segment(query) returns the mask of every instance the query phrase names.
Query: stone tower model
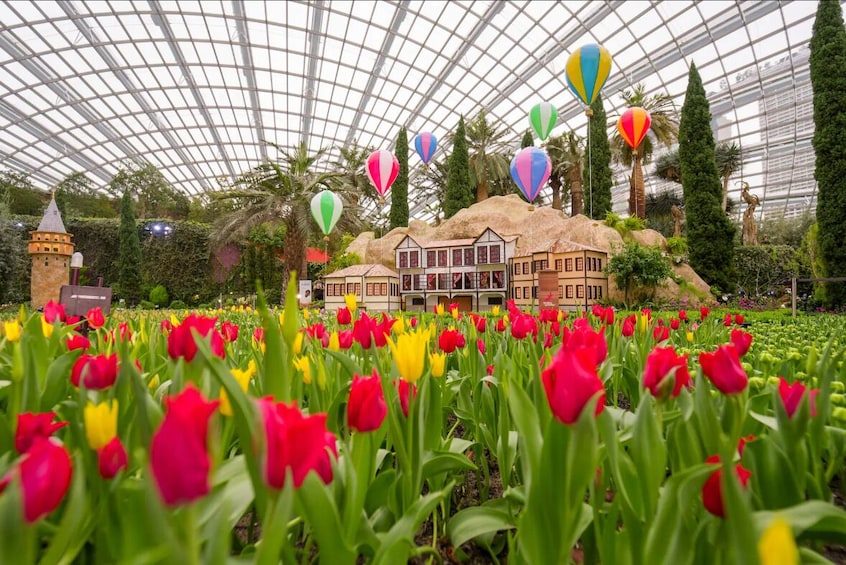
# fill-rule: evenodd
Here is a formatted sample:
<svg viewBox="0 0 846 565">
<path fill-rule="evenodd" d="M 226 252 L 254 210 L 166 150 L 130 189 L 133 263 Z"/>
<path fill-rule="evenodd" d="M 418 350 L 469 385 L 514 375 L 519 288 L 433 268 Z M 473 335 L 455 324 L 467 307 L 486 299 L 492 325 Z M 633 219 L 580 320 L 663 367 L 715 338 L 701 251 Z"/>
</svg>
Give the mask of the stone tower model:
<svg viewBox="0 0 846 565">
<path fill-rule="evenodd" d="M 32 257 L 31 276 L 31 300 L 33 309 L 38 309 L 44 306 L 50 300 L 59 302 L 61 286 L 69 284 L 69 268 L 74 245 L 71 241 L 71 235 L 66 230 L 54 197 L 50 202 L 36 231 L 30 232 L 31 238 L 28 244 L 28 254 Z"/>
</svg>

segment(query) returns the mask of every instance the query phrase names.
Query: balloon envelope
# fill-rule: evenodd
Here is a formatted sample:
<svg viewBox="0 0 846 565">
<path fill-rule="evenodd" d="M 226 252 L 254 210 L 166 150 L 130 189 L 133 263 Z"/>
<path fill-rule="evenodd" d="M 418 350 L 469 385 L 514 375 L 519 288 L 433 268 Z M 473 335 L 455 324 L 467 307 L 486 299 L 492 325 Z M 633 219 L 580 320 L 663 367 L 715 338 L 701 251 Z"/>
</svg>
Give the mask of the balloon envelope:
<svg viewBox="0 0 846 565">
<path fill-rule="evenodd" d="M 542 102 L 532 107 L 529 114 L 530 122 L 532 127 L 541 140 L 545 140 L 556 124 L 558 116 L 558 112 L 554 105 L 547 102 Z"/>
<path fill-rule="evenodd" d="M 343 210 L 343 205 L 341 199 L 335 194 L 328 190 L 324 190 L 314 196 L 311 201 L 310 206 L 311 212 L 315 220 L 324 234 L 327 235 L 331 232 L 341 215 Z"/>
<path fill-rule="evenodd" d="M 423 132 L 414 137 L 414 145 L 417 152 L 424 164 L 428 164 L 435 152 L 437 147 L 437 139 L 431 132 Z"/>
<path fill-rule="evenodd" d="M 390 189 L 399 172 L 399 163 L 396 157 L 390 152 L 386 150 L 377 150 L 368 157 L 366 165 L 366 172 L 372 184 L 373 184 L 380 196 L 384 196 Z"/>
<path fill-rule="evenodd" d="M 535 147 L 527 147 L 516 154 L 511 163 L 511 176 L 529 202 L 534 200 L 550 176 L 551 168 L 551 162 L 545 151 Z"/>
<path fill-rule="evenodd" d="M 645 109 L 638 107 L 633 107 L 626 110 L 619 118 L 617 124 L 618 131 L 623 139 L 632 149 L 636 149 L 640 144 L 650 128 L 651 122 L 651 116 Z"/>
<path fill-rule="evenodd" d="M 580 48 L 569 56 L 566 66 L 566 76 L 569 88 L 585 105 L 589 106 L 597 96 L 608 77 L 611 67 L 611 55 L 607 49 L 597 44 L 588 44 Z"/>
</svg>

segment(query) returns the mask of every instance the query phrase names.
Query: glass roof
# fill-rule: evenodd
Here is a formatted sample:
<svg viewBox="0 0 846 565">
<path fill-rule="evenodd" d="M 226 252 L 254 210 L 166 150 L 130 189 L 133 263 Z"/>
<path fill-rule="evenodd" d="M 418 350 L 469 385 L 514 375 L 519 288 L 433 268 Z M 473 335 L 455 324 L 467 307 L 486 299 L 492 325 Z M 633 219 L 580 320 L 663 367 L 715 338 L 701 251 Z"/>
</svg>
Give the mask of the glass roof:
<svg viewBox="0 0 846 565">
<path fill-rule="evenodd" d="M 324 167 L 337 159 L 337 148 L 356 140 L 360 145 L 391 149 L 399 126 L 406 125 L 410 136 L 429 130 L 444 142 L 456 125 L 459 113 L 472 118 L 483 108 L 498 125 L 509 128 L 515 149 L 528 126 L 528 108 L 540 101 L 550 101 L 560 109 L 555 135 L 570 129 L 586 134 L 584 109 L 567 88 L 564 69 L 568 54 L 585 43 L 601 43 L 613 54 L 612 72 L 603 90 L 609 120 L 625 109 L 619 91 L 642 82 L 648 94 L 667 93 L 682 107 L 689 63 L 696 62 L 709 97 L 717 140 L 738 142 L 744 154 L 744 169 L 733 177 L 730 196 L 738 201 L 741 177 L 761 199 L 761 216 L 792 216 L 815 208 L 812 103 L 808 64 L 808 47 L 817 3 L 812 1 L 524 1 L 344 1 L 276 2 L 207 0 L 49 1 L 8 0 L 0 5 L 0 167 L 29 172 L 35 186 L 47 189 L 75 170 L 85 172 L 102 187 L 125 162 L 152 162 L 179 191 L 201 195 L 277 153 L 263 139 L 291 148 L 303 138 L 311 149 L 330 148 Z M 415 182 L 424 165 L 411 155 L 411 216 L 426 220 L 432 214 Z M 615 211 L 625 211 L 628 191 L 624 171 L 616 172 Z M 670 186 L 655 179 L 646 166 L 648 193 Z"/>
</svg>

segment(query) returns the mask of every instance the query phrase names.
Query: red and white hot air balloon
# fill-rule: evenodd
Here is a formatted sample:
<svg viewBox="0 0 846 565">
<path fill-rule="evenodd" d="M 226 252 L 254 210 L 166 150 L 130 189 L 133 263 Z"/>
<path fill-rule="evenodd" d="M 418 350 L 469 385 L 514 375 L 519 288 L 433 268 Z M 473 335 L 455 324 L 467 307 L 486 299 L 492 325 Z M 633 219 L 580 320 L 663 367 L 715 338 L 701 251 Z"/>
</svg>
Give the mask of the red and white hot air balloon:
<svg viewBox="0 0 846 565">
<path fill-rule="evenodd" d="M 383 197 L 389 191 L 399 172 L 399 163 L 397 159 L 390 151 L 384 150 L 377 150 L 370 155 L 367 160 L 366 167 L 367 175 L 381 197 Z"/>
</svg>

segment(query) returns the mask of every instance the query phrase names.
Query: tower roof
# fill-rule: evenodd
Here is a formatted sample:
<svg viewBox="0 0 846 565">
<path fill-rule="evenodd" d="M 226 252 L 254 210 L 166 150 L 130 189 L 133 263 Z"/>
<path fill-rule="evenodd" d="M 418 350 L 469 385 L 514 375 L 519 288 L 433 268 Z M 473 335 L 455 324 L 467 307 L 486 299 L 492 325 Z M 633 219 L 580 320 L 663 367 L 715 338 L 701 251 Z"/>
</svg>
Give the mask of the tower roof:
<svg viewBox="0 0 846 565">
<path fill-rule="evenodd" d="M 61 217 L 61 215 L 56 203 L 55 198 L 52 198 L 37 229 L 38 232 L 67 233 Z"/>
</svg>

